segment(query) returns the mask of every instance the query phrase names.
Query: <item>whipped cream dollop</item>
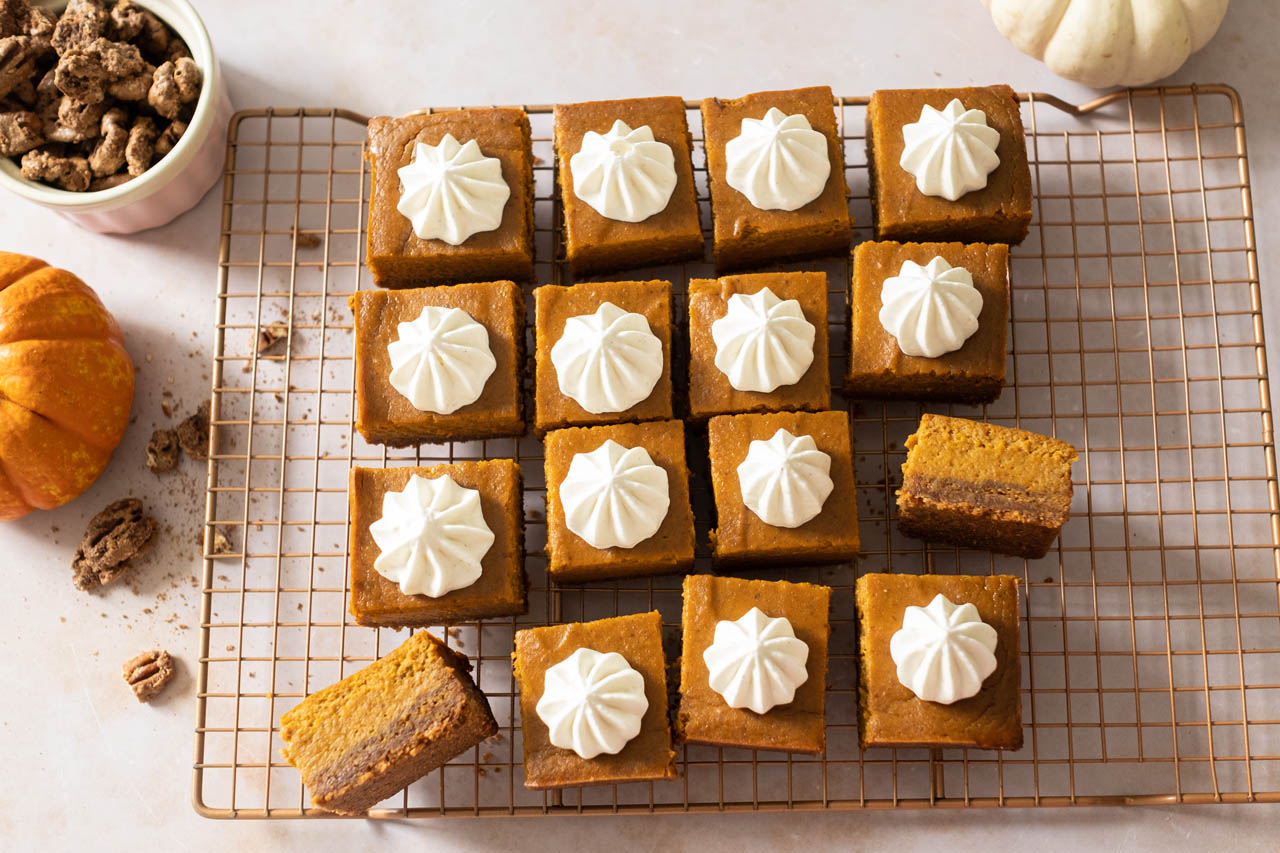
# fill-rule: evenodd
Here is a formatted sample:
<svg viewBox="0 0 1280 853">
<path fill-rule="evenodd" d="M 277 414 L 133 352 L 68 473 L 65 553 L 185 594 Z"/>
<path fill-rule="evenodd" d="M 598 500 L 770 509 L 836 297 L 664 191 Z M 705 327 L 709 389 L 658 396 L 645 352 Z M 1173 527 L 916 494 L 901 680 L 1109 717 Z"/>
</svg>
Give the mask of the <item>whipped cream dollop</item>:
<svg viewBox="0 0 1280 853">
<path fill-rule="evenodd" d="M 946 704 L 977 695 L 984 681 L 996 669 L 997 663 L 994 653 L 997 643 L 997 634 L 994 628 L 983 622 L 974 603 L 957 605 L 939 593 L 927 607 L 908 606 L 904 613 L 902 627 L 890 639 L 890 654 L 896 666 L 898 680 L 920 699 Z"/>
<path fill-rule="evenodd" d="M 753 294 L 734 294 L 729 298 L 725 315 L 712 323 L 711 332 L 716 348 L 715 365 L 729 380 L 732 387 L 741 391 L 771 392 L 781 386 L 795 384 L 811 366 L 814 356 L 815 327 L 804 316 L 798 301 L 794 299 L 781 300 L 767 287 Z"/>
<path fill-rule="evenodd" d="M 571 750 L 584 759 L 592 759 L 601 754 L 617 754 L 639 733 L 648 704 L 642 675 L 633 668 L 622 655 L 615 652 L 603 653 L 584 647 L 545 670 L 543 693 L 536 705 L 536 713 L 548 728 L 550 742 L 557 747 Z"/>
<path fill-rule="evenodd" d="M 882 284 L 879 320 L 883 328 L 895 337 L 902 352 L 907 355 L 934 358 L 961 348 L 978 329 L 983 297 L 974 284 L 972 276 L 964 267 L 954 267 L 941 257 L 936 257 L 923 267 L 910 260 L 904 261 L 898 275 L 886 279 Z"/>
<path fill-rule="evenodd" d="M 500 226 L 504 207 L 510 196 L 510 189 L 503 178 L 500 159 L 483 155 L 475 139 L 462 144 L 447 132 L 438 145 L 416 142 L 412 161 L 398 170 L 403 189 L 396 209 L 411 221 L 414 232 L 420 239 L 439 239 L 451 245 L 459 245 L 476 233 L 494 230 Z"/>
<path fill-rule="evenodd" d="M 607 300 L 594 313 L 569 318 L 561 337 L 553 346 L 550 354 L 561 393 L 571 398 L 587 411 L 596 414 L 624 411 L 648 397 L 662 374 L 664 363 L 661 340 L 652 332 L 643 314 L 625 311 Z"/>
<path fill-rule="evenodd" d="M 656 533 L 666 516 L 670 505 L 667 471 L 655 464 L 644 447 L 626 448 L 612 440 L 607 440 L 592 452 L 574 454 L 567 475 L 560 485 L 559 495 L 564 510 L 567 528 L 593 547 L 600 549 L 614 547 L 631 548 Z"/>
<path fill-rule="evenodd" d="M 482 574 L 481 560 L 496 539 L 483 517 L 479 492 L 459 485 L 448 475 L 428 479 L 414 474 L 401 492 L 388 492 L 384 495 L 381 518 L 370 526 L 370 533 L 381 552 L 374 562 L 374 570 L 398 585 L 404 594 L 436 598 L 475 583 Z"/>
<path fill-rule="evenodd" d="M 745 505 L 764 522 L 777 527 L 796 528 L 817 516 L 835 486 L 830 476 L 831 456 L 817 448 L 814 439 L 808 435 L 796 436 L 780 428 L 769 440 L 755 440 L 750 443 L 747 455 L 737 468 L 741 495 Z"/>
<path fill-rule="evenodd" d="M 645 124 L 633 130 L 622 120 L 617 120 L 605 135 L 590 130 L 584 134 L 579 151 L 570 158 L 574 194 L 604 217 L 625 222 L 640 222 L 665 209 L 677 184 L 674 155 L 670 145 L 655 140 L 651 128 Z"/>
<path fill-rule="evenodd" d="M 726 183 L 747 197 L 753 206 L 766 210 L 795 210 L 818 198 L 822 194 L 831 172 L 827 137 L 814 129 L 803 114 L 788 115 L 776 108 L 770 108 L 762 119 L 743 118 L 740 134 L 725 145 Z"/>
<path fill-rule="evenodd" d="M 425 305 L 419 317 L 412 321 L 399 323 L 397 327 L 398 338 L 387 346 L 392 369 L 389 375 L 390 384 L 420 411 L 448 414 L 479 399 L 487 380 L 496 368 L 496 360 L 490 348 L 487 330 L 462 309 Z"/>
<path fill-rule="evenodd" d="M 925 195 L 941 197 L 953 202 L 968 192 L 984 188 L 987 184 L 988 175 L 998 167 L 1000 161 L 996 153 L 1000 138 L 999 131 L 988 126 L 985 113 L 976 109 L 966 110 L 959 99 L 952 99 L 941 111 L 925 104 L 918 121 L 903 126 L 904 149 L 900 158 L 900 166 L 915 177 L 918 190 Z"/>
<path fill-rule="evenodd" d="M 806 664 L 809 650 L 807 644 L 797 638 L 789 620 L 784 617 L 771 618 L 757 607 L 753 607 L 736 621 L 722 620 L 716 623 L 712 645 L 704 650 L 703 657 L 709 672 L 709 685 L 733 708 L 745 708 L 763 715 L 772 708 L 792 702 L 797 688 L 807 680 Z"/>
</svg>

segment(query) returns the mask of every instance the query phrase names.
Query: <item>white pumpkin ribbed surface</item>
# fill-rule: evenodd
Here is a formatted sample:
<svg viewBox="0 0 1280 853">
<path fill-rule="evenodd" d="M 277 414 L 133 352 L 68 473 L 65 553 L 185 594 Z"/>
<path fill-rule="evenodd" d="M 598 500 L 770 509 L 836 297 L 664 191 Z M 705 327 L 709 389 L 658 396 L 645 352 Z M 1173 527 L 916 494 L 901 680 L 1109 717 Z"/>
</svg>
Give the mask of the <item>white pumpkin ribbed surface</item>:
<svg viewBox="0 0 1280 853">
<path fill-rule="evenodd" d="M 1044 62 L 1055 74 L 1096 88 L 1145 85 L 1170 75 L 1185 63 L 1190 54 L 1202 48 L 1216 32 L 1226 11 L 1228 0 L 983 0 L 998 30 L 1021 51 Z"/>
</svg>

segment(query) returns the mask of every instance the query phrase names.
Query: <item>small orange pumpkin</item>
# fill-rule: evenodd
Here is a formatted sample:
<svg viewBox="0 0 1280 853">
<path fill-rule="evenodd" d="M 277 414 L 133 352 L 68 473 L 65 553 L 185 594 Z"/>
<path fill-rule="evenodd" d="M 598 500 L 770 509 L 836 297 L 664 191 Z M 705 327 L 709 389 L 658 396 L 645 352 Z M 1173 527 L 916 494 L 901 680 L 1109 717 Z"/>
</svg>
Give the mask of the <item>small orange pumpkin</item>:
<svg viewBox="0 0 1280 853">
<path fill-rule="evenodd" d="M 17 518 L 37 509 L 53 509 L 79 496 L 100 476 L 128 426 L 134 391 L 134 365 L 123 345 L 121 329 L 93 291 L 74 275 L 30 256 L 0 252 L 0 521 Z"/>
</svg>

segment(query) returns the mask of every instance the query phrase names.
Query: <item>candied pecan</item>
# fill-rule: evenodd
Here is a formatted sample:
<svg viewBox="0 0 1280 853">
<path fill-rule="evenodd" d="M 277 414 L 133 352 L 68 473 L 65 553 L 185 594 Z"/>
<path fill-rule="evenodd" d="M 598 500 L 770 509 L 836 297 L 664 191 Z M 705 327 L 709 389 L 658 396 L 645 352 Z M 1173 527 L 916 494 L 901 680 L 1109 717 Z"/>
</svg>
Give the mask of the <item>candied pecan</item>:
<svg viewBox="0 0 1280 853">
<path fill-rule="evenodd" d="M 33 36 L 48 40 L 52 35 L 56 18 L 52 13 L 44 9 L 32 8 L 27 0 L 0 0 L 0 37 L 19 35 Z"/>
<path fill-rule="evenodd" d="M 144 27 L 143 10 L 130 0 L 119 0 L 110 11 L 112 37 L 119 41 L 130 41 L 140 34 Z"/>
<path fill-rule="evenodd" d="M 199 461 L 205 461 L 209 458 L 210 438 L 210 411 L 208 402 L 204 402 L 198 408 L 195 414 L 191 415 L 178 425 L 177 430 L 179 443 L 183 450 L 193 459 Z"/>
<path fill-rule="evenodd" d="M 91 181 L 91 172 L 86 158 L 78 156 L 60 156 L 53 151 L 42 149 L 34 149 L 23 155 L 21 162 L 21 172 L 24 178 L 34 181 L 42 181 L 69 191 L 80 192 L 87 190 Z"/>
<path fill-rule="evenodd" d="M 145 100 L 153 83 L 153 79 L 156 67 L 144 61 L 142 69 L 136 74 L 109 84 L 106 91 L 108 95 L 122 101 L 140 101 Z"/>
<path fill-rule="evenodd" d="M 73 47 L 63 52 L 55 72 L 55 83 L 64 94 L 85 102 L 99 102 L 105 98 L 110 86 L 144 75 L 147 65 L 136 47 L 128 44 L 112 42 L 100 37 L 89 43 Z M 134 89 L 140 84 L 134 83 Z"/>
<path fill-rule="evenodd" d="M 36 75 L 38 61 L 48 53 L 48 42 L 40 39 L 25 35 L 17 35 L 0 38 L 0 98 L 5 97 L 19 88 L 24 82 L 29 81 Z"/>
<path fill-rule="evenodd" d="M 191 54 L 187 45 L 180 38 L 174 37 L 167 48 L 164 59 L 175 62 L 181 58 L 190 58 Z"/>
<path fill-rule="evenodd" d="M 125 663 L 122 669 L 123 678 L 130 686 L 139 702 L 146 703 L 159 694 L 175 674 L 172 658 L 166 650 L 151 650 L 142 652 Z"/>
<path fill-rule="evenodd" d="M 180 450 L 177 431 L 173 429 L 160 429 L 153 432 L 151 439 L 146 448 L 146 467 L 156 473 L 168 472 L 178 465 Z"/>
<path fill-rule="evenodd" d="M 129 132 L 125 150 L 125 155 L 128 173 L 135 177 L 144 173 L 150 166 L 154 155 L 157 130 L 154 121 L 148 117 L 138 117 Z"/>
<path fill-rule="evenodd" d="M 124 109 L 116 107 L 107 111 L 102 118 L 100 128 L 100 137 L 94 148 L 87 158 L 94 176 L 99 177 L 111 176 L 120 171 L 126 161 L 125 155 L 126 145 L 129 137 L 128 114 Z"/>
<path fill-rule="evenodd" d="M 103 177 L 94 178 L 91 182 L 89 188 L 90 193 L 113 188 L 120 185 L 129 182 L 134 177 L 126 172 L 120 172 L 116 174 Z"/>
<path fill-rule="evenodd" d="M 75 586 L 82 591 L 109 583 L 129 568 L 129 561 L 145 552 L 153 542 L 158 526 L 155 520 L 145 515 L 141 501 L 131 498 L 118 501 L 110 505 L 91 519 L 83 539 L 76 552 L 72 565 Z"/>
<path fill-rule="evenodd" d="M 70 0 L 66 8 L 58 19 L 52 35 L 52 44 L 59 54 L 76 46 L 87 44 L 104 35 L 110 22 L 110 17 L 102 0 Z"/>
<path fill-rule="evenodd" d="M 173 119 L 178 118 L 183 105 L 194 101 L 199 96 L 201 75 L 198 66 L 189 58 L 182 58 L 174 62 L 165 62 L 156 69 L 147 100 L 150 105 L 157 113 L 166 118 Z"/>
<path fill-rule="evenodd" d="M 185 133 L 188 127 L 186 122 L 179 120 L 175 120 L 168 125 L 156 141 L 155 152 L 157 159 L 164 157 L 170 152 Z"/>
<path fill-rule="evenodd" d="M 141 10 L 142 28 L 140 32 L 133 40 L 144 52 L 154 59 L 162 61 L 169 58 L 168 54 L 174 41 L 179 41 L 172 34 L 168 27 L 156 16 L 148 10 Z"/>
<path fill-rule="evenodd" d="M 55 125 L 51 129 L 46 122 L 45 132 L 49 140 L 64 143 L 77 143 L 96 138 L 100 132 L 100 125 L 105 109 L 105 104 L 80 102 L 68 96 L 64 96 L 58 105 Z"/>
<path fill-rule="evenodd" d="M 0 155 L 13 157 L 24 154 L 45 141 L 42 130 L 43 124 L 38 115 L 30 111 L 0 112 Z"/>
</svg>

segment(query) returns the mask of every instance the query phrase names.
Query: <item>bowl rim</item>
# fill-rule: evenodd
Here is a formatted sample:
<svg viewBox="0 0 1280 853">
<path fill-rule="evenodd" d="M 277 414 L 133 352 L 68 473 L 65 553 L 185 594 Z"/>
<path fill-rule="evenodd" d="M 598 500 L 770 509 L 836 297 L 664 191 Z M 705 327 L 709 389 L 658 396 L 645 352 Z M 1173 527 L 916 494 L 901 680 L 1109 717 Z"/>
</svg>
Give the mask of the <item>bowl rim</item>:
<svg viewBox="0 0 1280 853">
<path fill-rule="evenodd" d="M 212 128 L 222 87 L 220 70 L 207 29 L 193 4 L 187 0 L 134 0 L 141 6 L 155 14 L 184 40 L 202 72 L 203 84 L 189 127 L 172 151 L 140 176 L 116 187 L 92 192 L 74 192 L 60 189 L 22 178 L 18 164 L 8 157 L 0 157 L 0 185 L 19 196 L 51 208 L 70 211 L 104 210 L 117 208 L 151 196 L 177 177 L 194 158 L 200 146 Z M 61 9 L 67 5 L 67 0 L 34 0 L 32 5 L 50 9 Z"/>
</svg>

